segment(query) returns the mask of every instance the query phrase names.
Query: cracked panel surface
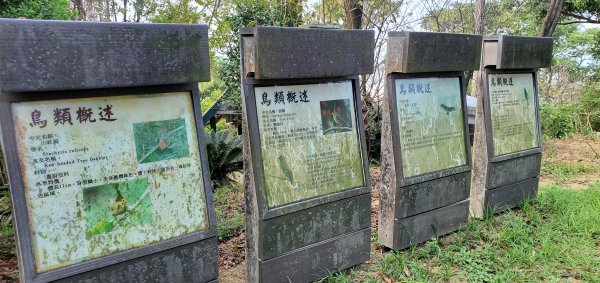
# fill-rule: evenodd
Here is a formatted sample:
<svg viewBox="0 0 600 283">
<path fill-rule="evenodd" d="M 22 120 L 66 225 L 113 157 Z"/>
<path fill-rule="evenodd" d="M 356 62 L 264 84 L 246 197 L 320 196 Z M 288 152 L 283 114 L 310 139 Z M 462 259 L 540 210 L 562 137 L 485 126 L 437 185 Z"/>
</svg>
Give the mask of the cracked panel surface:
<svg viewBox="0 0 600 283">
<path fill-rule="evenodd" d="M 332 83 L 259 87 L 255 88 L 264 175 L 265 192 L 269 209 L 298 201 L 329 194 L 364 185 L 363 167 L 355 113 L 355 103 L 353 99 L 353 89 L 351 81 Z"/>
<path fill-rule="evenodd" d="M 20 163 L 22 170 L 36 271 L 42 272 L 208 229 L 208 222 L 200 166 L 200 155 L 190 92 L 42 101 L 16 103 L 12 105 Z"/>
<path fill-rule="evenodd" d="M 466 164 L 466 157 L 460 86 L 460 78 L 431 78 L 395 79 L 399 127 L 403 174 L 405 178 L 442 170 Z"/>
<path fill-rule="evenodd" d="M 538 133 L 534 87 L 533 73 L 523 73 L 521 74 L 488 74 L 488 85 L 491 108 L 491 113 L 494 153 L 496 156 L 525 150 L 535 148 L 539 146 L 538 137 Z"/>
</svg>

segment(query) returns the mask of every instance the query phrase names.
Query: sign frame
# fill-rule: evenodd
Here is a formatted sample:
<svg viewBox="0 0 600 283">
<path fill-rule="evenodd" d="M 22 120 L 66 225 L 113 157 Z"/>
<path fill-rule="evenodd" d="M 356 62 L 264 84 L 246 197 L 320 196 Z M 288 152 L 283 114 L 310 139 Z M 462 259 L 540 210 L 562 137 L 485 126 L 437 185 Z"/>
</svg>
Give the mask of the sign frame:
<svg viewBox="0 0 600 283">
<path fill-rule="evenodd" d="M 246 234 L 246 273 L 248 282 L 269 282 L 292 281 L 311 282 L 327 276 L 332 270 L 342 270 L 366 261 L 370 258 L 371 189 L 368 175 L 366 146 L 359 86 L 359 75 L 373 73 L 374 32 L 370 30 L 347 30 L 312 28 L 254 27 L 240 29 L 241 77 L 243 115 Z M 363 186 L 348 188 L 323 195 L 318 195 L 269 208 L 265 189 L 259 126 L 255 88 L 260 87 L 297 85 L 302 84 L 318 84 L 348 81 L 352 84 L 344 87 L 353 89 L 346 97 L 354 100 L 354 117 L 359 150 L 363 176 Z M 327 95 L 318 96 L 327 100 Z"/>
<path fill-rule="evenodd" d="M 481 92 L 477 100 L 473 154 L 474 153 L 470 211 L 473 217 L 482 218 L 489 213 L 498 213 L 519 206 L 527 199 L 535 199 L 538 192 L 542 153 L 543 148 L 539 109 L 538 68 L 550 67 L 552 61 L 553 47 L 553 39 L 549 37 L 531 37 L 500 35 L 484 36 L 482 45 L 480 75 Z M 533 74 L 533 92 L 536 111 L 538 146 L 532 148 L 500 155 L 495 155 L 493 136 L 491 110 L 491 98 L 489 93 L 488 74 L 517 74 L 529 73 Z"/>
<path fill-rule="evenodd" d="M 485 68 L 485 71 L 483 75 L 482 83 L 484 93 L 489 94 L 489 88 L 488 79 L 490 74 L 532 74 L 533 78 L 534 102 L 534 106 L 536 110 L 536 123 L 537 133 L 536 138 L 539 146 L 528 149 L 504 154 L 496 155 L 494 148 L 494 143 L 493 139 L 494 135 L 492 125 L 491 99 L 488 94 L 483 96 L 485 116 L 484 114 L 485 124 L 485 128 L 487 132 L 488 138 L 486 146 L 491 158 L 491 162 L 498 162 L 530 155 L 542 152 L 542 146 L 541 127 L 539 109 L 538 87 L 537 74 L 536 69 L 499 69 Z"/>
<path fill-rule="evenodd" d="M 169 250 L 176 252 L 177 248 L 182 248 L 195 246 L 203 248 L 207 252 L 217 253 L 211 249 L 216 243 L 217 228 L 207 158 L 200 153 L 200 161 L 202 176 L 202 182 L 207 213 L 207 229 L 161 241 L 156 243 L 123 251 L 39 273 L 36 272 L 34 255 L 31 240 L 31 230 L 25 195 L 23 189 L 22 169 L 19 164 L 16 135 L 14 127 L 2 127 L 2 143 L 9 174 L 9 182 L 13 207 L 13 217 L 17 242 L 17 252 L 19 256 L 19 267 L 23 282 L 45 282 L 59 280 L 78 275 L 100 273 L 109 266 L 133 260 L 144 261 L 146 256 L 163 252 Z M 206 149 L 206 143 L 203 131 L 199 92 L 197 83 L 184 83 L 180 84 L 135 87 L 56 91 L 22 93 L 18 92 L 0 92 L 0 119 L 3 125 L 14 125 L 12 110 L 12 103 L 99 97 L 114 97 L 139 94 L 153 94 L 171 92 L 189 92 L 191 97 L 198 146 L 201 151 Z M 208 268 L 204 280 L 211 280 L 216 278 L 217 274 L 211 274 Z"/>
<path fill-rule="evenodd" d="M 367 162 L 366 144 L 363 133 L 358 130 L 363 128 L 363 122 L 362 111 L 358 110 L 356 100 L 360 101 L 358 85 L 358 77 L 339 77 L 337 78 L 311 79 L 279 80 L 256 80 L 252 78 L 246 78 L 244 85 L 244 97 L 247 114 L 251 148 L 254 177 L 254 187 L 259 189 L 256 197 L 261 219 L 268 219 L 291 213 L 320 205 L 325 203 L 337 201 L 342 199 L 356 196 L 370 192 L 370 182 L 367 177 L 368 173 L 364 166 Z M 264 188 L 264 177 L 262 157 L 261 140 L 260 134 L 258 130 L 259 126 L 256 103 L 255 87 L 296 85 L 305 84 L 315 84 L 335 82 L 341 82 L 345 81 L 350 81 L 352 85 L 354 104 L 354 110 L 358 136 L 363 173 L 363 186 L 349 188 L 333 193 L 309 198 L 270 208 L 268 206 L 266 192 Z"/>
<path fill-rule="evenodd" d="M 397 185 L 400 187 L 408 186 L 427 181 L 446 177 L 470 171 L 472 166 L 472 161 L 470 148 L 470 140 L 468 131 L 468 127 L 463 127 L 463 140 L 465 148 L 465 164 L 432 172 L 425 173 L 405 178 L 402 166 L 402 148 L 400 142 L 400 133 L 398 113 L 396 88 L 395 81 L 399 79 L 430 78 L 458 78 L 459 80 L 461 105 L 462 109 L 461 114 L 464 125 L 468 125 L 467 120 L 467 112 L 464 76 L 464 72 L 427 72 L 425 73 L 392 73 L 388 75 L 387 82 L 390 89 L 384 96 L 389 104 L 390 114 L 390 123 L 392 128 L 391 135 L 393 147 L 398 149 L 393 151 L 395 164 L 396 176 L 399 176 Z"/>
</svg>

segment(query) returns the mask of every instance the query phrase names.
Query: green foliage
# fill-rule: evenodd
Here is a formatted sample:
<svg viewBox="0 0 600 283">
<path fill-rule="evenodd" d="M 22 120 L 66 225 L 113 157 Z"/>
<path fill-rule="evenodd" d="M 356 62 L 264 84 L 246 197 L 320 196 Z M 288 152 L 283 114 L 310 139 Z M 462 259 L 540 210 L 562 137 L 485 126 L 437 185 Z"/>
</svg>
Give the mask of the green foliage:
<svg viewBox="0 0 600 283">
<path fill-rule="evenodd" d="M 226 174 L 242 169 L 243 149 L 243 142 L 241 136 L 237 136 L 236 132 L 229 130 L 223 130 L 225 131 L 210 132 L 206 134 L 207 152 L 212 183 L 215 188 L 222 186 L 227 181 Z"/>
<path fill-rule="evenodd" d="M 0 17 L 9 18 L 17 18 L 21 17 L 29 19 L 67 20 L 74 19 L 77 14 L 75 10 L 71 9 L 69 0 L 0 0 Z"/>
<path fill-rule="evenodd" d="M 600 1 L 594 0 L 566 0 L 563 7 L 563 14 L 571 17 L 582 22 L 599 23 L 600 19 Z"/>
<path fill-rule="evenodd" d="M 244 224 L 243 205 L 235 201 L 243 200 L 243 186 L 240 184 L 227 184 L 216 190 L 214 194 L 218 234 L 219 240 L 222 240 L 234 236 L 244 228 Z"/>
<path fill-rule="evenodd" d="M 373 266 L 364 265 L 359 268 L 360 278 L 349 273 L 331 276 L 325 282 L 381 282 L 381 277 L 386 278 L 385 282 L 456 282 L 460 281 L 475 282 L 521 282 L 528 281 L 545 282 L 568 281 L 598 282 L 600 278 L 600 260 L 597 256 L 597 243 L 600 230 L 600 183 L 598 183 L 588 189 L 577 191 L 566 188 L 551 186 L 542 186 L 537 201 L 523 203 L 520 209 L 510 211 L 482 220 L 472 220 L 466 227 L 454 234 L 435 239 L 404 251 L 384 253 Z"/>
<path fill-rule="evenodd" d="M 165 0 L 157 9 L 157 14 L 151 18 L 151 21 L 155 23 L 178 23 L 195 24 L 199 22 L 201 15 L 199 11 L 197 6 L 193 4 L 195 2 L 188 0 Z"/>
<path fill-rule="evenodd" d="M 381 111 L 379 107 L 373 107 L 369 108 L 363 107 L 364 115 L 365 119 L 365 134 L 369 160 L 371 163 L 378 164 L 381 160 Z"/>
<path fill-rule="evenodd" d="M 215 33 L 219 34 L 219 38 L 211 39 L 211 44 L 222 51 L 225 57 L 216 60 L 217 70 L 217 75 L 224 83 L 229 92 L 225 93 L 223 99 L 228 101 L 228 108 L 233 109 L 241 109 L 240 90 L 240 53 L 238 43 L 239 29 L 243 27 L 262 26 L 283 26 L 292 27 L 302 25 L 302 1 L 298 0 L 274 1 L 260 0 L 256 1 L 252 0 L 233 0 L 223 8 L 224 14 L 221 16 Z"/>
<path fill-rule="evenodd" d="M 580 106 L 581 110 L 580 113 L 583 124 L 588 126 L 592 131 L 600 132 L 600 82 L 595 82 L 585 86 L 583 90 L 582 95 L 580 99 Z"/>
<path fill-rule="evenodd" d="M 484 30 L 484 34 L 502 34 L 523 35 L 536 36 L 539 32 L 539 27 L 547 8 L 542 2 L 538 1 L 504 0 L 494 0 L 490 1 L 486 1 L 486 12 L 484 16 L 486 24 Z M 438 6 L 430 7 L 422 20 L 421 25 L 425 30 L 440 32 L 469 33 L 473 33 L 475 24 L 473 15 L 475 6 L 472 2 L 458 1 L 452 1 L 452 3 L 446 4 L 440 4 L 446 2 L 438 2 Z"/>
<path fill-rule="evenodd" d="M 578 122 L 577 111 L 577 105 L 573 104 L 556 104 L 544 102 L 540 106 L 540 121 L 543 135 L 553 138 L 561 138 L 569 136 L 577 132 L 576 131 Z"/>
<path fill-rule="evenodd" d="M 223 90 L 224 82 L 215 79 L 210 82 L 199 83 L 200 94 L 201 100 L 201 109 L 204 114 L 216 102 L 220 99 L 223 94 Z"/>
<path fill-rule="evenodd" d="M 556 162 L 551 163 L 546 163 L 541 169 L 542 174 L 550 174 L 562 181 L 568 180 L 579 175 L 589 173 L 600 172 L 600 166 L 591 164 L 581 163 L 572 163 Z"/>
<path fill-rule="evenodd" d="M 0 184 L 0 236 L 13 236 L 12 224 L 12 220 L 11 213 L 12 209 L 9 192 L 7 188 L 2 188 Z"/>
</svg>

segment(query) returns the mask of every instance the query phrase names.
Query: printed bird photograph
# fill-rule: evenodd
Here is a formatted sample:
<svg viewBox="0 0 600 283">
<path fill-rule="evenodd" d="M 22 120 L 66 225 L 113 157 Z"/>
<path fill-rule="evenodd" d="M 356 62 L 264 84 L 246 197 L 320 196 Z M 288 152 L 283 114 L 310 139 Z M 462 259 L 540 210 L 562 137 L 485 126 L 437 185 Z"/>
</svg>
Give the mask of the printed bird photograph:
<svg viewBox="0 0 600 283">
<path fill-rule="evenodd" d="M 352 129 L 352 122 L 350 106 L 350 99 L 342 99 L 338 100 L 320 101 L 323 134 L 328 134 L 351 131 Z"/>
<path fill-rule="evenodd" d="M 448 115 L 452 112 L 456 110 L 456 107 L 454 107 L 448 106 L 444 104 L 441 104 L 440 106 L 446 113 L 446 115 Z"/>
<path fill-rule="evenodd" d="M 290 168 L 290 167 L 287 162 L 287 161 L 283 155 L 279 155 L 278 158 L 279 169 L 280 169 L 282 173 L 286 180 L 290 182 L 292 184 L 294 184 L 294 177 L 293 173 Z"/>
</svg>

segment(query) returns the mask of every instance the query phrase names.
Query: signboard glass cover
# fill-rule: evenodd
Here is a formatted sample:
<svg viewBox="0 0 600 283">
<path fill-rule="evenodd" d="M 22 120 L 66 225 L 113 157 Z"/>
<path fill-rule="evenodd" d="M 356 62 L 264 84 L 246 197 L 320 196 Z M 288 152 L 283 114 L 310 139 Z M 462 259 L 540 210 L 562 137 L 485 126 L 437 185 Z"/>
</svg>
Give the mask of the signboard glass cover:
<svg viewBox="0 0 600 283">
<path fill-rule="evenodd" d="M 450 78 L 426 78 L 396 79 L 395 82 L 399 127 L 403 174 L 405 178 L 455 167 L 466 164 L 466 157 L 460 80 L 456 77 Z"/>
<path fill-rule="evenodd" d="M 494 149 L 494 156 L 517 152 L 538 147 L 539 146 L 533 75 L 532 73 L 514 73 L 512 74 L 488 74 L 488 85 L 491 108 L 491 115 Z"/>
<path fill-rule="evenodd" d="M 345 81 L 332 83 L 257 87 L 255 89 L 264 176 L 264 183 L 268 206 L 271 208 L 364 185 L 364 180 L 360 146 L 356 121 L 352 81 Z"/>
<path fill-rule="evenodd" d="M 37 271 L 42 272 L 207 229 L 208 223 L 201 171 L 200 158 L 191 95 L 188 91 L 164 94 L 138 95 L 13 103 L 12 108 L 30 225 L 32 245 Z"/>
</svg>

